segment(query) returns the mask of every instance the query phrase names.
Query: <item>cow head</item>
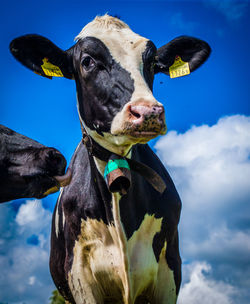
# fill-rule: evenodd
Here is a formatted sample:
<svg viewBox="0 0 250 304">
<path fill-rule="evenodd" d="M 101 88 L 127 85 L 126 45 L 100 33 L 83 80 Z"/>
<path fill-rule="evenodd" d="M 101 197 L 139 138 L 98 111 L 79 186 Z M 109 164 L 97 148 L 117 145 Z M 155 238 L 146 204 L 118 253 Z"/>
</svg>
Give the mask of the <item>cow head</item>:
<svg viewBox="0 0 250 304">
<path fill-rule="evenodd" d="M 192 37 L 182 36 L 175 39 L 158 49 L 153 42 L 135 33 L 123 22 L 117 18 L 106 15 L 101 17 L 97 17 L 91 22 L 85 26 L 76 38 L 76 44 L 67 51 L 63 51 L 46 38 L 36 35 L 26 35 L 13 40 L 10 46 L 12 54 L 21 62 L 36 73 L 45 77 L 60 76 L 75 80 L 77 89 L 78 107 L 80 119 L 89 134 L 99 143 L 114 152 L 124 155 L 134 143 L 144 143 L 160 134 L 166 133 L 165 115 L 163 105 L 154 98 L 152 91 L 154 75 L 159 72 L 169 75 L 169 68 L 174 62 L 177 55 L 184 61 L 188 63 L 191 72 L 200 66 L 208 57 L 210 53 L 210 47 L 206 42 Z"/>
<path fill-rule="evenodd" d="M 64 186 L 70 182 L 70 170 L 65 174 L 66 161 L 63 155 L 58 150 L 44 146 L 37 142 L 27 137 L 17 133 L 4 126 L 0 125 L 0 202 L 3 202 L 19 198 L 30 197 L 41 198 L 46 196 L 59 190 L 60 186 Z"/>
</svg>

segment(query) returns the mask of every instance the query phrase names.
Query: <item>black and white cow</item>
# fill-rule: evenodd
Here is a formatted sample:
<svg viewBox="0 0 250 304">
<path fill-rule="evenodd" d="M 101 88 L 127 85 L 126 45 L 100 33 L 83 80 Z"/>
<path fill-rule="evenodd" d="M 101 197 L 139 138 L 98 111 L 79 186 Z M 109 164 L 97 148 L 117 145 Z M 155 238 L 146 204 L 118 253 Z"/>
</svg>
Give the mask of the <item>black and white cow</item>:
<svg viewBox="0 0 250 304">
<path fill-rule="evenodd" d="M 20 198 L 28 198 L 33 197 L 38 198 L 42 198 L 49 194 L 53 193 L 59 190 L 60 186 L 64 186 L 68 184 L 70 180 L 70 170 L 64 175 L 66 165 L 66 161 L 63 155 L 56 149 L 47 147 L 23 135 L 19 134 L 8 128 L 0 124 L 0 203 Z"/>
<path fill-rule="evenodd" d="M 33 71 L 45 77 L 60 76 L 75 80 L 77 91 L 79 116 L 91 145 L 86 147 L 81 141 L 71 159 L 72 182 L 61 191 L 54 213 L 52 229 L 50 267 L 52 276 L 57 287 L 66 300 L 75 304 L 94 303 L 158 304 L 176 303 L 181 281 L 181 261 L 179 253 L 177 228 L 180 216 L 181 202 L 172 180 L 163 165 L 146 143 L 151 139 L 166 132 L 165 118 L 163 105 L 155 99 L 152 93 L 154 74 L 161 72 L 169 75 L 169 68 L 178 56 L 188 64 L 191 72 L 200 66 L 209 56 L 210 48 L 206 42 L 192 37 L 182 36 L 157 49 L 153 42 L 133 32 L 128 25 L 116 18 L 104 15 L 87 24 L 76 38 L 76 44 L 67 51 L 63 51 L 46 38 L 36 35 L 28 35 L 16 39 L 10 44 L 11 51 L 16 58 Z M 117 192 L 111 194 L 105 182 L 104 171 L 107 164 L 104 153 L 123 156 L 147 165 L 160 175 L 166 184 L 166 190 L 162 193 L 156 191 L 144 177 L 132 171 L 131 186 L 126 195 L 121 195 Z"/>
</svg>

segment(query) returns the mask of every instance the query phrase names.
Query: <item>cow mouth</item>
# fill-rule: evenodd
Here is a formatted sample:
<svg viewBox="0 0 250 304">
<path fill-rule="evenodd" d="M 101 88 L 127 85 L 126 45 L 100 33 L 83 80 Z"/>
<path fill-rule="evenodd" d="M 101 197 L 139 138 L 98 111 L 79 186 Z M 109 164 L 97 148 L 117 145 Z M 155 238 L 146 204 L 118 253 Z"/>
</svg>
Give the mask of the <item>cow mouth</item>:
<svg viewBox="0 0 250 304">
<path fill-rule="evenodd" d="M 134 131 L 136 132 L 132 132 L 131 135 L 135 137 L 155 137 L 161 134 L 161 132 L 157 131 Z"/>
<path fill-rule="evenodd" d="M 129 140 L 130 141 L 136 143 L 146 143 L 160 135 L 165 135 L 167 130 L 167 128 L 165 124 L 160 125 L 162 126 L 156 126 L 158 127 L 153 129 L 141 128 L 127 123 L 124 131 L 123 131 L 112 135 L 119 136 L 126 136 Z"/>
<path fill-rule="evenodd" d="M 133 128 L 133 127 L 124 132 L 127 135 L 134 138 L 143 138 L 148 139 L 148 140 L 156 137 L 160 135 L 164 135 L 166 132 L 166 126 L 165 124 L 160 126 L 156 129 L 149 129 L 151 130 L 143 129 Z"/>
<path fill-rule="evenodd" d="M 70 182 L 72 177 L 72 172 L 70 168 L 68 168 L 65 174 L 61 176 L 55 176 L 53 177 L 57 182 L 59 186 L 59 187 L 63 187 L 67 186 Z"/>
<path fill-rule="evenodd" d="M 52 180 L 53 180 L 54 185 L 49 188 L 39 196 L 36 197 L 38 198 L 42 198 L 47 196 L 48 195 L 56 192 L 59 191 L 60 188 L 63 187 L 67 186 L 71 182 L 72 176 L 72 172 L 70 168 L 68 168 L 65 174 L 60 176 L 61 175 L 50 177 L 48 177 Z"/>
<path fill-rule="evenodd" d="M 141 139 L 139 140 L 143 139 L 147 140 L 147 141 L 158 136 L 159 134 L 159 132 L 151 131 L 133 131 L 135 132 L 131 132 L 127 134 L 129 136 L 133 138 L 134 139 Z"/>
<path fill-rule="evenodd" d="M 143 131 L 137 130 L 128 130 L 124 132 L 121 134 L 119 135 L 126 136 L 130 142 L 139 143 L 144 144 L 155 138 L 160 135 L 164 135 L 166 132 L 166 127 L 161 130 L 151 130 L 147 131 L 141 130 Z"/>
</svg>

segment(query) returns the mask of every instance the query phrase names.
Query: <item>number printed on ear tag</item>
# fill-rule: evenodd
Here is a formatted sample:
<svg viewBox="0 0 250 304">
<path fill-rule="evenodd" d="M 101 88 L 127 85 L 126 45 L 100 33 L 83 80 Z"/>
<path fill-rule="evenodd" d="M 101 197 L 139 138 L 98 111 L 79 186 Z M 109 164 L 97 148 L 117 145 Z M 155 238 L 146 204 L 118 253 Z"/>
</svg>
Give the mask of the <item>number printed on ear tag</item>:
<svg viewBox="0 0 250 304">
<path fill-rule="evenodd" d="M 176 56 L 175 60 L 172 66 L 169 67 L 169 70 L 170 78 L 174 78 L 184 76 L 190 74 L 190 72 L 189 63 L 187 62 L 181 61 L 183 60 L 179 57 L 181 56 Z"/>
<path fill-rule="evenodd" d="M 60 77 L 64 77 L 64 76 L 59 67 L 49 62 L 47 58 L 44 58 L 43 61 L 43 65 L 42 63 L 41 67 L 43 70 L 45 74 L 45 75 L 50 76 Z"/>
</svg>

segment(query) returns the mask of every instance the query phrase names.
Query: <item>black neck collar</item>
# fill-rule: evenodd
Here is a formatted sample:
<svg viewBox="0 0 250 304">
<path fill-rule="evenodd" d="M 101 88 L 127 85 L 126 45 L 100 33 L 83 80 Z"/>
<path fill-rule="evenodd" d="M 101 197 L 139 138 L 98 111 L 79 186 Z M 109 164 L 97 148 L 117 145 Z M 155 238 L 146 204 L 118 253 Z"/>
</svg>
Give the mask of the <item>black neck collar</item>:
<svg viewBox="0 0 250 304">
<path fill-rule="evenodd" d="M 86 130 L 82 128 L 82 141 L 86 148 L 87 148 L 89 155 L 96 157 L 101 160 L 107 162 L 114 156 L 126 159 L 130 167 L 130 169 L 136 172 L 145 178 L 154 188 L 156 190 L 161 193 L 163 193 L 166 188 L 165 182 L 163 180 L 155 171 L 146 165 L 129 158 L 121 156 L 106 149 L 99 144 L 91 137 L 87 134 Z"/>
</svg>

